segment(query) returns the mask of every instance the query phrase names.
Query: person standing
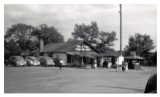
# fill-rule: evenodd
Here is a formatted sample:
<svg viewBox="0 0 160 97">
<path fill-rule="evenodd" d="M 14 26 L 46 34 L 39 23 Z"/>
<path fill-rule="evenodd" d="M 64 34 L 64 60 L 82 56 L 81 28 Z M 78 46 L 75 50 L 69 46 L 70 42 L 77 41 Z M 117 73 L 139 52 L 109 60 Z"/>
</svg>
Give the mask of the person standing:
<svg viewBox="0 0 160 97">
<path fill-rule="evenodd" d="M 128 63 L 125 59 L 124 65 L 125 63 L 125 71 L 128 70 Z"/>
<path fill-rule="evenodd" d="M 98 68 L 97 67 L 97 63 L 96 59 L 94 59 L 94 63 L 93 66 L 94 64 L 94 69 Z"/>
<path fill-rule="evenodd" d="M 126 65 L 125 62 L 126 61 L 122 62 L 122 71 L 125 72 Z"/>
<path fill-rule="evenodd" d="M 62 69 L 63 66 L 62 65 L 60 57 L 58 60 L 60 70 L 61 69 Z"/>
<path fill-rule="evenodd" d="M 62 69 L 62 65 L 63 64 L 59 63 L 59 68 Z"/>
<path fill-rule="evenodd" d="M 103 63 L 103 67 L 107 68 L 108 64 L 106 58 Z"/>
<path fill-rule="evenodd" d="M 116 62 L 116 70 L 118 73 L 119 69 L 119 65 L 117 60 Z"/>
</svg>

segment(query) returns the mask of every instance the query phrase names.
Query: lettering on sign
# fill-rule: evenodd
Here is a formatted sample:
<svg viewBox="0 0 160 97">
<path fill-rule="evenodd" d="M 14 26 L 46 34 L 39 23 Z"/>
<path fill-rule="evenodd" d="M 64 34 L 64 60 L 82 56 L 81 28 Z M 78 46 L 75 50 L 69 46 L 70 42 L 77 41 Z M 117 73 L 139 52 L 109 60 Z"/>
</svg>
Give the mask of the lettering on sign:
<svg viewBox="0 0 160 97">
<path fill-rule="evenodd" d="M 91 51 L 91 50 L 88 46 L 84 45 L 80 46 L 82 45 L 77 45 L 75 49 L 77 51 Z"/>
</svg>

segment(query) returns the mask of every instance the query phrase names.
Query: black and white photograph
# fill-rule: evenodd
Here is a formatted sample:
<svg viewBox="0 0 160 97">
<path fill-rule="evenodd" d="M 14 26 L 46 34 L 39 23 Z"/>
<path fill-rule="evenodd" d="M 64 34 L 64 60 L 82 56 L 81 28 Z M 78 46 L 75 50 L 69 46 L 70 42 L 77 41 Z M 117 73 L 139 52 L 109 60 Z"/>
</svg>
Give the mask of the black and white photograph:
<svg viewBox="0 0 160 97">
<path fill-rule="evenodd" d="M 40 4 L 4 4 L 4 78 L 4 94 L 19 93 L 57 93 L 64 94 L 62 93 L 99 94 L 119 93 L 128 94 L 157 94 L 157 4 L 97 4 Z"/>
</svg>

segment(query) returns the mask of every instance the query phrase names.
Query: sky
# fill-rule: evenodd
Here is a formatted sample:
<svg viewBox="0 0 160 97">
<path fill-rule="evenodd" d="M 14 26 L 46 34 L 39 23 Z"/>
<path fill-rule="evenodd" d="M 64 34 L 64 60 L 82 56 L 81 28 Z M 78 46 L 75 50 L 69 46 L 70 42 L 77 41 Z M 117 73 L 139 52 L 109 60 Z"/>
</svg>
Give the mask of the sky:
<svg viewBox="0 0 160 97">
<path fill-rule="evenodd" d="M 46 24 L 49 26 L 53 26 L 57 28 L 60 33 L 64 36 L 65 41 L 67 41 L 69 37 L 70 38 L 71 38 L 71 34 L 74 30 L 75 23 L 76 24 L 91 24 L 91 21 L 96 21 L 100 31 L 104 31 L 108 32 L 115 31 L 117 40 L 113 43 L 116 44 L 112 47 L 116 50 L 120 50 L 120 22 L 119 9 L 119 5 L 117 4 L 42 4 L 36 5 L 28 4 L 5 4 L 4 7 L 4 31 L 5 31 L 13 25 L 19 23 L 24 23 L 30 25 L 32 25 L 36 27 L 42 24 Z M 139 33 L 143 35 L 145 34 L 150 35 L 152 40 L 153 40 L 155 46 L 157 46 L 157 7 L 156 4 L 122 4 L 122 48 L 124 48 L 127 44 L 128 46 L 128 40 L 131 35 L 135 35 L 135 33 Z M 157 47 L 153 50 L 157 50 Z"/>
</svg>

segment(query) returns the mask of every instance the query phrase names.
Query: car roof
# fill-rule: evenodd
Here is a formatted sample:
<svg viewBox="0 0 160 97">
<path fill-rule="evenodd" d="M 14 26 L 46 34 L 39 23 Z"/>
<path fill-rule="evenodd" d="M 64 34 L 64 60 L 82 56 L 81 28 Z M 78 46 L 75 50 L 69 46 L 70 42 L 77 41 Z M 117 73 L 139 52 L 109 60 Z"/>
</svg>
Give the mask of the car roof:
<svg viewBox="0 0 160 97">
<path fill-rule="evenodd" d="M 20 58 L 24 58 L 21 56 L 12 56 L 10 57 L 15 57 L 15 58 L 19 57 Z"/>
<path fill-rule="evenodd" d="M 34 56 L 26 56 L 26 58 L 37 58 Z"/>
</svg>

